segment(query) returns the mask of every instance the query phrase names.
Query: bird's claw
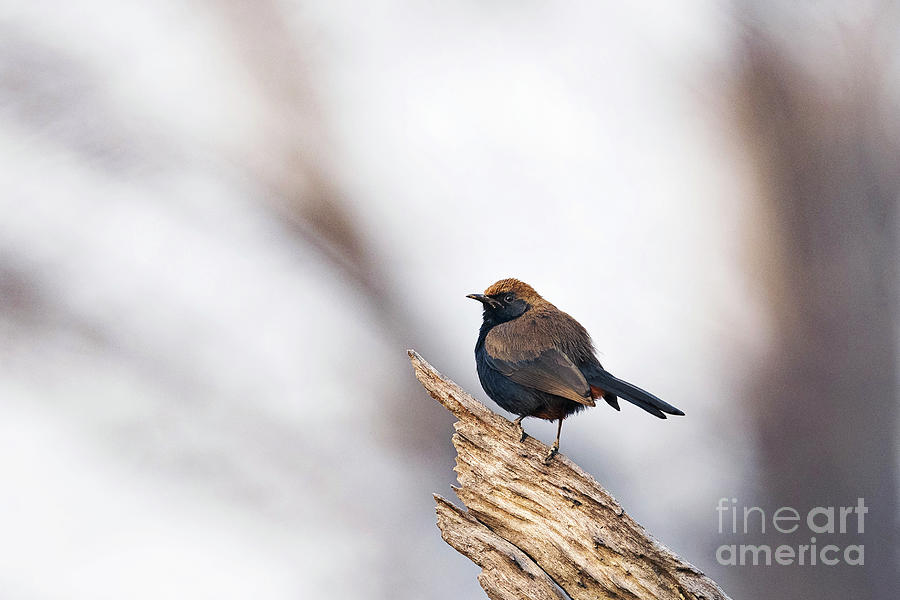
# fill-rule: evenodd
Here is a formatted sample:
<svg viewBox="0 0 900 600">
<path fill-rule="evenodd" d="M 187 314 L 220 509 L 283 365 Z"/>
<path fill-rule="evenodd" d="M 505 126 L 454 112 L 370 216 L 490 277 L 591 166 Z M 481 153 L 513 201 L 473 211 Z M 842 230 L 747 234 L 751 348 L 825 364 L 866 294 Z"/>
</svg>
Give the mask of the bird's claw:
<svg viewBox="0 0 900 600">
<path fill-rule="evenodd" d="M 520 435 L 519 440 L 520 443 L 525 441 L 527 437 L 527 434 L 524 429 L 520 422 L 517 426 L 519 430 Z"/>
<path fill-rule="evenodd" d="M 513 423 L 518 429 L 520 435 L 519 438 L 519 443 L 524 442 L 527 437 L 527 435 L 521 423 L 525 416 L 520 416 L 514 420 Z"/>
<path fill-rule="evenodd" d="M 558 452 L 559 446 L 558 441 L 551 446 L 550 450 L 547 455 L 543 460 L 543 464 L 549 465 L 553 458 Z"/>
</svg>

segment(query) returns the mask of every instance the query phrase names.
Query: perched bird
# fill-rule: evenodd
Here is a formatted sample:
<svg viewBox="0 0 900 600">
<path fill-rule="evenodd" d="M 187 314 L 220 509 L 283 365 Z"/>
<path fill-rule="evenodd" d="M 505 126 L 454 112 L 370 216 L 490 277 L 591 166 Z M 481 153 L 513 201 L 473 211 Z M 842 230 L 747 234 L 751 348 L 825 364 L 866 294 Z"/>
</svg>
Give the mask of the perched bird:
<svg viewBox="0 0 900 600">
<path fill-rule="evenodd" d="M 513 278 L 498 281 L 481 294 L 470 294 L 466 296 L 483 303 L 483 319 L 475 349 L 477 371 L 484 390 L 500 407 L 519 416 L 514 421 L 521 431 L 521 441 L 527 437 L 520 423 L 526 416 L 558 421 L 557 437 L 544 462 L 549 461 L 558 451 L 562 422 L 568 415 L 595 405 L 594 399 L 601 398 L 618 411 L 618 397 L 623 398 L 659 418 L 666 418 L 665 414 L 684 415 L 682 411 L 646 391 L 613 376 L 603 368 L 594 353 L 593 343 L 585 328 L 573 318 L 543 298 L 528 284 Z"/>
</svg>

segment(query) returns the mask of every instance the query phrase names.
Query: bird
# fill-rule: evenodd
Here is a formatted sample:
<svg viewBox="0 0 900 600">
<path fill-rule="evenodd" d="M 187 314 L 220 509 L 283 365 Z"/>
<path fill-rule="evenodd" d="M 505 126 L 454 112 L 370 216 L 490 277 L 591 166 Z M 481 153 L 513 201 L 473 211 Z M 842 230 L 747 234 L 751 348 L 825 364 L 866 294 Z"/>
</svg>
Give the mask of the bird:
<svg viewBox="0 0 900 600">
<path fill-rule="evenodd" d="M 532 417 L 558 422 L 556 440 L 544 460 L 547 465 L 558 452 L 563 419 L 595 404 L 600 397 L 615 410 L 620 410 L 618 399 L 623 399 L 662 419 L 669 415 L 683 416 L 684 412 L 639 387 L 615 377 L 603 368 L 596 356 L 593 342 L 586 329 L 575 319 L 546 300 L 529 285 L 515 278 L 498 280 L 482 293 L 467 294 L 467 298 L 479 301 L 483 307 L 483 318 L 475 348 L 476 367 L 480 382 L 487 395 L 506 411 L 518 415 L 514 421 L 523 442 L 527 436 L 522 425 L 523 418 Z"/>
</svg>

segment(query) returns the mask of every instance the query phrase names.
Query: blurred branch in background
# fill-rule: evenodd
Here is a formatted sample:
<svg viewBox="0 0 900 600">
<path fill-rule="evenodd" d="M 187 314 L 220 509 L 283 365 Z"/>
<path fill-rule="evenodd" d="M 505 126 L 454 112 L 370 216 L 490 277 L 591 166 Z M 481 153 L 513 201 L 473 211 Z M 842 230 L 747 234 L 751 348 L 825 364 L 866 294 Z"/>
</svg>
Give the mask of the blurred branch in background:
<svg viewBox="0 0 900 600">
<path fill-rule="evenodd" d="M 390 335 L 401 323 L 383 263 L 379 261 L 375 241 L 364 235 L 329 168 L 332 149 L 313 86 L 309 80 L 311 65 L 304 51 L 304 41 L 288 23 L 288 17 L 276 3 L 269 1 L 250 3 L 227 0 L 211 2 L 210 7 L 221 15 L 226 36 L 259 88 L 269 112 L 265 124 L 266 148 L 259 154 L 242 157 L 248 161 L 247 168 L 270 190 L 269 205 L 295 232 L 299 238 L 316 249 L 350 285 L 359 289 Z"/>
<path fill-rule="evenodd" d="M 756 372 L 749 403 L 754 408 L 760 461 L 757 482 L 770 506 L 814 507 L 853 504 L 862 496 L 871 508 L 864 535 L 865 567 L 841 565 L 814 569 L 815 576 L 802 576 L 797 572 L 810 567 L 769 568 L 763 577 L 754 569 L 739 569 L 747 596 L 809 598 L 888 598 L 900 588 L 897 564 L 897 400 L 898 201 L 900 186 L 897 67 L 899 15 L 886 4 L 853 4 L 842 14 L 831 4 L 780 5 L 776 3 L 744 4 L 745 32 L 740 50 L 741 69 L 735 94 L 742 123 L 759 178 L 761 218 L 753 224 L 752 241 L 758 285 L 766 290 L 776 333 L 772 349 Z M 767 530 L 766 542 L 777 546 L 785 536 Z M 797 536 L 799 543 L 809 543 L 809 531 L 802 527 Z"/>
<path fill-rule="evenodd" d="M 407 308 L 397 291 L 397 278 L 386 261 L 381 259 L 382 239 L 365 231 L 351 201 L 342 192 L 333 164 L 334 150 L 311 80 L 312 61 L 305 52 L 313 43 L 303 36 L 305 23 L 293 26 L 290 15 L 274 1 L 248 3 L 228 0 L 209 4 L 222 17 L 225 32 L 259 89 L 268 110 L 265 133 L 266 145 L 260 155 L 250 153 L 243 157 L 254 178 L 268 191 L 267 205 L 301 241 L 317 251 L 319 255 L 365 303 L 383 335 L 393 347 L 404 347 L 425 328 Z M 370 396 L 388 400 L 382 408 L 379 431 L 387 446 L 403 448 L 405 457 L 419 457 L 424 463 L 445 455 L 446 447 L 432 443 L 446 424 L 438 413 L 418 403 L 407 403 L 413 384 L 406 378 L 385 378 L 390 389 L 366 391 Z M 404 428 L 394 425 L 405 420 Z"/>
</svg>

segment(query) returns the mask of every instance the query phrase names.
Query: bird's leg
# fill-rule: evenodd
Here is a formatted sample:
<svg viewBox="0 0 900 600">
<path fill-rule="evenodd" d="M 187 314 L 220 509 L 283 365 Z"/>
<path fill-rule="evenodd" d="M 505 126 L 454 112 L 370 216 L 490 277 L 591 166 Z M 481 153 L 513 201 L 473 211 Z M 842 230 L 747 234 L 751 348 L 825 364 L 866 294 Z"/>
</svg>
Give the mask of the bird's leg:
<svg viewBox="0 0 900 600">
<path fill-rule="evenodd" d="M 557 437 L 548 454 L 544 460 L 544 464 L 549 464 L 552 459 L 558 452 L 560 443 L 559 438 L 560 440 L 561 429 L 563 420 L 561 417 L 558 421 L 558 426 Z"/>
<path fill-rule="evenodd" d="M 523 419 L 524 419 L 526 415 L 519 415 L 513 422 L 518 428 L 520 433 L 520 437 L 519 441 L 522 442 L 528 437 L 521 423 Z"/>
</svg>

